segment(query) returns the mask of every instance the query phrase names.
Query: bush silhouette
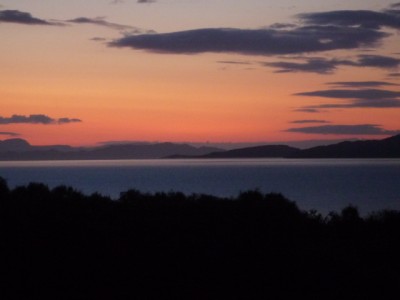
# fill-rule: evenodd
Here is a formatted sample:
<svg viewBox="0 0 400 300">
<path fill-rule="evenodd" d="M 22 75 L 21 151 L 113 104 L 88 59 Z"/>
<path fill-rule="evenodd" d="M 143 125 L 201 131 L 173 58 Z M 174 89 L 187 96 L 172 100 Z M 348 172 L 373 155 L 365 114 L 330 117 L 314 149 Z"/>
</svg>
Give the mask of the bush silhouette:
<svg viewBox="0 0 400 300">
<path fill-rule="evenodd" d="M 50 189 L 46 185 L 35 183 L 10 189 L 4 179 L 0 179 L 0 192 L 2 196 L 0 227 L 2 270 L 4 281 L 18 299 L 35 299 L 47 296 L 69 299 L 194 299 L 198 298 L 211 299 L 285 299 L 297 297 L 324 298 L 376 297 L 384 299 L 384 292 L 395 292 L 398 286 L 400 262 L 400 212 L 387 210 L 361 217 L 356 207 L 348 206 L 339 213 L 332 213 L 325 218 L 315 211 L 303 212 L 297 205 L 280 194 L 264 194 L 257 190 L 243 192 L 235 198 L 223 198 L 207 195 L 187 195 L 177 192 L 151 194 L 132 189 L 124 192 L 116 201 L 96 193 L 88 196 L 70 187 L 62 186 Z"/>
</svg>

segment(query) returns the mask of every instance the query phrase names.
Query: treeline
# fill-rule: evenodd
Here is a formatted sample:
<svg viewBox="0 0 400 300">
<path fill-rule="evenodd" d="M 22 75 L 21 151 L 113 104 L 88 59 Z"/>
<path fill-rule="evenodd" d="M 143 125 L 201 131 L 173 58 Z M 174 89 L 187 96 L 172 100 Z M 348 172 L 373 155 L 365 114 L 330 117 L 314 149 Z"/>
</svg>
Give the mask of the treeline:
<svg viewBox="0 0 400 300">
<path fill-rule="evenodd" d="M 304 212 L 281 194 L 263 194 L 258 191 L 243 192 L 234 199 L 220 198 L 207 195 L 187 195 L 177 192 L 148 194 L 133 190 L 122 193 L 117 201 L 99 194 L 85 195 L 71 187 L 61 186 L 51 189 L 42 184 L 35 183 L 10 189 L 5 180 L 0 178 L 0 196 L 1 270 L 6 288 L 1 293 L 9 292 L 12 296 L 1 299 L 37 299 L 49 296 L 55 299 L 294 299 L 302 297 L 330 299 L 344 299 L 374 296 L 382 300 L 392 292 L 397 292 L 400 282 L 400 212 L 387 210 L 373 213 L 365 217 L 360 216 L 356 207 L 349 206 L 340 211 L 324 216 L 315 211 Z"/>
</svg>

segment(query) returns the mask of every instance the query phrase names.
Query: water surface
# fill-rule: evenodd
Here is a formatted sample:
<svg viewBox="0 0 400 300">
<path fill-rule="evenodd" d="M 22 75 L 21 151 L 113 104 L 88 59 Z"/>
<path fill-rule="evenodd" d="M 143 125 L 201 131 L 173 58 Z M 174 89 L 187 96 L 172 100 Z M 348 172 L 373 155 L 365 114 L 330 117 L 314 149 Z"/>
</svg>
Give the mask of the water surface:
<svg viewBox="0 0 400 300">
<path fill-rule="evenodd" d="M 87 194 L 97 192 L 117 198 L 120 192 L 133 188 L 144 192 L 179 191 L 189 194 L 194 193 L 203 193 L 221 196 L 235 196 L 241 191 L 258 188 L 263 192 L 279 192 L 296 202 L 303 209 L 316 209 L 324 213 L 333 210 L 338 210 L 349 204 L 357 205 L 363 213 L 381 209 L 400 209 L 400 159 L 188 159 L 156 160 L 47 161 L 0 162 L 0 176 L 6 178 L 10 187 L 26 184 L 30 182 L 41 182 L 53 187 L 60 185 L 69 185 Z"/>
</svg>

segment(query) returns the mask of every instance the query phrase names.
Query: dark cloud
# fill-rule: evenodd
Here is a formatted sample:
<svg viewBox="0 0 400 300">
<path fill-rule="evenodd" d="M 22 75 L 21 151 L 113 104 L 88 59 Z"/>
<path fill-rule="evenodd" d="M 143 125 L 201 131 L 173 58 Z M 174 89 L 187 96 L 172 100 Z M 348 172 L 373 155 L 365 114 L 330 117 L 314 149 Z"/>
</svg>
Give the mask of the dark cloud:
<svg viewBox="0 0 400 300">
<path fill-rule="evenodd" d="M 392 82 L 374 81 L 343 81 L 341 82 L 330 82 L 326 84 L 331 85 L 333 85 L 338 87 L 355 88 L 365 88 L 372 87 L 391 86 L 399 86 L 399 84 L 391 83 Z"/>
<path fill-rule="evenodd" d="M 299 96 L 322 97 L 328 98 L 349 99 L 381 99 L 400 98 L 400 92 L 387 90 L 375 89 L 360 89 L 356 90 L 336 89 L 330 89 L 328 90 L 321 90 L 309 92 L 296 93 L 295 95 Z"/>
<path fill-rule="evenodd" d="M 1 125 L 8 124 L 42 124 L 46 125 L 53 124 L 63 124 L 81 122 L 81 120 L 80 119 L 72 118 L 63 118 L 55 119 L 45 115 L 41 114 L 35 114 L 27 116 L 21 115 L 13 115 L 10 117 L 1 117 L 0 115 L 0 123 Z"/>
<path fill-rule="evenodd" d="M 400 30 L 400 12 L 398 4 L 393 4 L 391 8 L 383 11 L 359 10 L 345 10 L 299 14 L 295 17 L 301 24 L 277 23 L 262 29 L 212 28 L 207 28 L 176 32 L 157 34 L 145 34 L 137 36 L 126 36 L 112 42 L 109 46 L 120 47 L 129 47 L 135 49 L 161 53 L 192 54 L 211 52 L 220 52 L 237 53 L 249 55 L 268 55 L 306 53 L 343 49 L 357 49 L 379 45 L 383 38 L 392 35 L 383 31 L 383 26 Z M 282 67 L 282 72 L 288 71 L 315 70 L 320 73 L 329 73 L 338 65 L 327 62 L 319 61 L 308 61 L 304 64 L 290 65 L 275 65 L 275 67 Z M 375 56 L 366 56 L 359 56 L 359 61 L 354 63 L 360 66 L 391 67 L 400 65 L 398 60 Z"/>
<path fill-rule="evenodd" d="M 399 3 L 395 3 L 390 6 L 392 8 L 400 8 L 400 1 Z"/>
<path fill-rule="evenodd" d="M 333 60 L 329 60 L 317 58 L 312 58 L 303 63 L 287 62 L 282 61 L 280 62 L 269 62 L 261 63 L 265 66 L 269 67 L 278 68 L 277 73 L 301 72 L 308 72 L 322 74 L 329 74 L 333 72 L 337 67 L 337 62 Z"/>
<path fill-rule="evenodd" d="M 390 77 L 397 77 L 395 78 L 400 77 L 400 73 L 391 73 L 387 75 Z"/>
<path fill-rule="evenodd" d="M 335 103 L 314 105 L 303 107 L 309 109 L 324 109 L 347 108 L 400 108 L 400 100 L 394 99 L 357 99 L 355 100 L 349 100 L 344 103 Z"/>
<path fill-rule="evenodd" d="M 359 125 L 328 125 L 307 127 L 295 128 L 290 128 L 284 131 L 311 134 L 315 134 L 334 135 L 338 134 L 343 135 L 395 135 L 400 133 L 400 131 L 388 130 L 383 129 L 380 125 L 374 124 L 363 124 Z"/>
<path fill-rule="evenodd" d="M 56 120 L 56 123 L 61 124 L 75 123 L 82 122 L 82 120 L 75 118 L 58 118 L 60 119 Z"/>
<path fill-rule="evenodd" d="M 330 103 L 306 106 L 299 108 L 301 109 L 314 110 L 341 108 L 400 108 L 400 92 L 380 89 L 365 89 L 336 89 L 320 90 L 309 92 L 298 93 L 294 95 L 300 96 L 317 97 L 336 99 L 341 100 L 341 103 Z M 370 82 L 347 82 L 348 86 L 356 88 L 358 86 L 362 85 L 367 86 Z M 372 82 L 373 83 L 377 84 L 380 82 Z"/>
<path fill-rule="evenodd" d="M 316 120 L 311 119 L 307 120 L 296 120 L 289 123 L 295 124 L 299 124 L 316 123 L 322 123 L 320 124 L 326 123 L 330 123 L 329 121 L 323 120 Z"/>
<path fill-rule="evenodd" d="M 342 10 L 340 11 L 336 11 L 313 13 L 308 13 L 297 15 L 305 24 L 320 25 L 328 25 L 352 27 L 357 26 L 362 28 L 379 29 L 382 27 L 386 27 L 400 29 L 400 15 L 398 10 L 387 10 L 379 12 L 378 11 L 360 10 Z"/>
<path fill-rule="evenodd" d="M 287 23 L 275 23 L 267 27 L 274 29 L 285 29 L 297 27 L 296 26 L 295 24 Z"/>
<path fill-rule="evenodd" d="M 2 22 L 15 23 L 29 25 L 61 25 L 60 23 L 50 22 L 49 22 L 45 20 L 33 17 L 30 13 L 20 11 L 16 10 L 2 10 L 4 11 L 0 11 L 0 23 Z"/>
<path fill-rule="evenodd" d="M 19 136 L 19 134 L 14 132 L 0 132 L 0 135 L 4 135 L 13 137 L 18 136 Z"/>
<path fill-rule="evenodd" d="M 271 62 L 261 63 L 265 66 L 269 67 L 278 68 L 276 72 L 280 73 L 297 72 L 306 72 L 322 74 L 331 74 L 336 70 L 338 66 L 369 67 L 380 68 L 386 69 L 387 68 L 397 68 L 400 64 L 400 59 L 395 58 L 386 56 L 376 55 L 360 55 L 354 60 L 327 59 L 323 58 L 301 58 L 304 62 L 299 63 L 295 62 L 287 62 L 283 61 L 275 62 Z"/>
<path fill-rule="evenodd" d="M 160 53 L 194 54 L 210 52 L 239 53 L 249 55 L 263 55 L 290 54 L 332 50 L 341 49 L 351 49 L 375 45 L 389 34 L 372 29 L 356 27 L 324 26 L 305 26 L 282 30 L 270 28 L 262 29 L 210 28 L 159 34 L 147 34 L 132 36 L 126 36 L 113 41 L 109 45 L 115 47 L 126 47 Z"/>
<path fill-rule="evenodd" d="M 355 63 L 356 66 L 365 67 L 389 68 L 395 68 L 399 66 L 400 64 L 400 59 L 395 58 L 386 56 L 374 55 L 360 55 L 359 58 L 358 62 Z"/>
</svg>

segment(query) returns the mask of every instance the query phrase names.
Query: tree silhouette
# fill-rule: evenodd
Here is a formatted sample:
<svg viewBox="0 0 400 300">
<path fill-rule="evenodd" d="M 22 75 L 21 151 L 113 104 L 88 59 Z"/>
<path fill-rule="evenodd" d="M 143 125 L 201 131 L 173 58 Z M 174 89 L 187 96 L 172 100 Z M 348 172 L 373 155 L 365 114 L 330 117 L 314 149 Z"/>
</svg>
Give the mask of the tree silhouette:
<svg viewBox="0 0 400 300">
<path fill-rule="evenodd" d="M 21 299 L 34 299 L 46 297 L 73 299 L 194 299 L 198 298 L 213 299 L 287 299 L 296 297 L 323 298 L 375 297 L 385 299 L 384 292 L 396 292 L 399 282 L 398 271 L 400 267 L 400 211 L 384 210 L 362 218 L 354 205 L 346 207 L 339 213 L 333 212 L 325 218 L 315 211 L 303 212 L 297 205 L 280 194 L 264 194 L 257 190 L 243 192 L 235 198 L 223 198 L 207 195 L 187 195 L 177 192 L 151 194 L 132 189 L 125 192 L 116 201 L 97 193 L 87 196 L 71 187 L 61 186 L 51 189 L 37 182 L 10 189 L 4 179 L 0 178 L 1 211 L 0 228 L 0 256 L 4 283 L 13 291 L 15 297 Z"/>
</svg>

